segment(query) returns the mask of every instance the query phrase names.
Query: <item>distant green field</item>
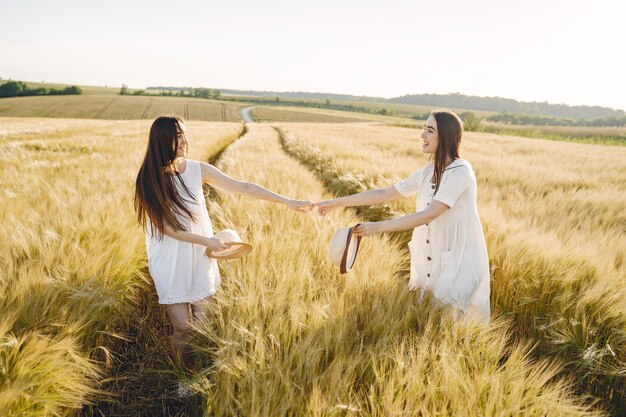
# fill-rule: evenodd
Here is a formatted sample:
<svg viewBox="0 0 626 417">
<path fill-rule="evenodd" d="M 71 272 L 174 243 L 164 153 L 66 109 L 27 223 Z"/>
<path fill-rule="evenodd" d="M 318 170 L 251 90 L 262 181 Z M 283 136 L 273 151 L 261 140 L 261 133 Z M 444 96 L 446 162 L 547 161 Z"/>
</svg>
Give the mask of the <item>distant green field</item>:
<svg viewBox="0 0 626 417">
<path fill-rule="evenodd" d="M 44 117 L 67 118 L 102 119 L 120 120 L 151 119 L 163 114 L 175 114 L 187 120 L 218 121 L 225 121 L 229 122 L 240 121 L 238 111 L 240 104 L 195 98 L 175 97 L 100 95 L 75 95 L 71 96 L 39 96 L 17 97 L 0 99 L 0 117 Z"/>
<path fill-rule="evenodd" d="M 225 95 L 223 102 L 227 107 L 225 116 L 220 107 L 193 104 L 189 104 L 187 110 L 193 120 L 219 121 L 223 120 L 230 121 L 239 120 L 238 115 L 234 115 L 232 108 L 239 108 L 250 102 L 265 103 L 269 106 L 279 105 L 282 110 L 258 110 L 254 112 L 261 121 L 330 122 L 346 122 L 358 120 L 378 120 L 385 123 L 414 125 L 413 121 L 407 119 L 417 118 L 420 122 L 423 115 L 430 112 L 434 107 L 429 106 L 369 101 L 329 100 L 330 106 L 346 106 L 351 108 L 341 109 L 324 108 L 319 110 L 332 112 L 323 114 L 309 105 L 326 107 L 326 99 L 299 98 L 281 98 L 279 103 L 272 97 Z M 106 119 L 134 119 L 149 118 L 156 113 L 170 112 L 181 115 L 185 114 L 185 103 L 178 101 L 173 102 L 153 101 L 153 107 L 148 107 L 148 113 L 144 115 L 147 106 L 146 96 L 125 97 L 102 111 L 106 103 L 111 103 L 107 99 L 88 101 L 78 105 L 73 101 L 64 100 L 68 96 L 62 96 L 56 101 L 52 100 L 43 102 L 8 102 L 0 101 L 0 116 L 101 118 Z M 121 86 L 93 86 L 79 85 L 83 91 L 83 96 L 118 96 Z M 62 89 L 72 84 L 50 83 L 23 81 L 31 88 L 41 87 Z M 397 120 L 387 119 L 377 119 L 377 112 L 384 109 Z M 147 97 L 161 99 L 160 90 L 145 89 Z M 458 114 L 469 110 L 482 117 L 492 114 L 488 112 L 454 108 Z M 367 108 L 369 112 L 357 111 L 357 108 Z M 20 104 L 20 109 L 10 109 L 15 104 Z M 168 99 L 180 100 L 180 97 L 164 97 Z M 128 88 L 131 93 L 139 89 Z M 0 80 L 1 85 L 10 80 Z M 185 100 L 195 100 L 191 98 L 181 98 Z M 304 108 L 306 113 L 301 113 Z"/>
<path fill-rule="evenodd" d="M 484 122 L 483 121 L 477 129 L 477 131 L 506 135 L 555 140 L 600 144 L 626 146 L 626 127 L 602 127 L 580 126 L 544 126 L 522 125 L 512 125 Z"/>
<path fill-rule="evenodd" d="M 436 108 L 436 106 L 417 105 L 379 101 L 360 101 L 338 100 L 330 99 L 328 103 L 331 106 L 347 106 L 354 110 L 347 109 L 345 110 L 359 115 L 370 114 L 376 114 L 376 112 L 386 109 L 390 115 L 406 118 L 421 117 Z M 260 103 L 266 102 L 269 105 L 279 105 L 292 107 L 306 108 L 308 104 L 327 106 L 325 99 L 320 99 L 304 98 L 300 99 L 290 98 L 280 98 L 278 102 L 273 97 L 244 96 L 238 95 L 223 95 L 224 99 L 248 100 Z M 495 113 L 493 112 L 459 108 L 450 108 L 457 113 L 472 112 L 478 116 L 485 117 Z M 371 113 L 357 111 L 358 107 L 371 109 Z M 343 109 L 334 109 L 340 111 Z"/>
<path fill-rule="evenodd" d="M 313 123 L 343 123 L 366 122 L 377 122 L 382 124 L 412 127 L 417 127 L 421 126 L 423 121 L 392 116 L 385 116 L 376 114 L 313 108 L 288 107 L 268 106 L 259 106 L 253 110 L 253 115 L 256 121 L 261 122 L 290 122 Z"/>
<path fill-rule="evenodd" d="M 258 107 L 253 110 L 253 115 L 256 121 L 261 122 L 299 122 L 322 123 L 336 123 L 359 122 L 372 121 L 365 115 L 361 116 L 346 112 L 311 109 L 310 108 L 302 109 L 298 109 L 275 107 Z"/>
<path fill-rule="evenodd" d="M 0 117 L 43 117 L 122 120 L 152 119 L 161 114 L 175 114 L 186 120 L 240 122 L 239 109 L 244 106 L 255 105 L 252 116 L 259 122 L 343 123 L 358 122 L 378 122 L 383 124 L 408 127 L 421 127 L 425 115 L 435 108 L 430 106 L 372 101 L 360 101 L 302 98 L 281 98 L 237 95 L 224 95 L 222 100 L 210 100 L 190 97 L 160 96 L 158 90 L 145 90 L 146 96 L 119 95 L 120 87 L 80 85 L 83 95 L 65 96 L 35 96 L 4 98 L 0 99 Z M 626 130 L 619 128 L 572 126 L 560 126 L 507 125 L 483 121 L 480 125 L 472 128 L 472 130 L 508 135 L 611 145 L 626 145 Z M 63 89 L 70 84 L 32 82 L 24 81 L 31 88 L 41 87 Z M 451 108 L 458 113 L 472 112 L 479 117 L 484 118 L 494 113 L 469 109 Z M 1 85 L 10 80 L 0 80 Z M 131 93 L 137 89 L 128 89 Z"/>
</svg>

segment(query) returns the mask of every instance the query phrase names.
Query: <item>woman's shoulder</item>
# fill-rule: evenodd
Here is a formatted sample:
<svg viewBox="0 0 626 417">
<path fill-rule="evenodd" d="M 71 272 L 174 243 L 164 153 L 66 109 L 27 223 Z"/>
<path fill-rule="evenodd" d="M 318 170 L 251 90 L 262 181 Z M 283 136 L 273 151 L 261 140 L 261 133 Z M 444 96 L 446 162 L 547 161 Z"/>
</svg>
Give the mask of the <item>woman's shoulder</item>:
<svg viewBox="0 0 626 417">
<path fill-rule="evenodd" d="M 472 171 L 472 167 L 469 161 L 465 159 L 463 159 L 459 158 L 455 160 L 446 168 L 448 169 L 452 169 L 465 167 L 466 168 L 470 171 Z"/>
<path fill-rule="evenodd" d="M 458 178 L 462 177 L 467 178 L 472 181 L 475 181 L 475 175 L 472 167 L 469 161 L 459 158 L 452 162 L 444 171 L 444 176 Z"/>
<path fill-rule="evenodd" d="M 202 169 L 202 164 L 200 161 L 192 160 L 188 159 L 187 161 L 186 159 L 186 166 L 185 171 L 184 173 L 194 177 L 201 175 Z"/>
<path fill-rule="evenodd" d="M 466 160 L 462 159 L 456 159 L 451 163 L 444 169 L 443 174 L 444 178 L 448 177 L 471 176 L 473 173 L 470 163 Z"/>
<path fill-rule="evenodd" d="M 202 162 L 200 161 L 194 160 L 190 160 L 188 159 L 187 161 L 188 167 L 196 171 L 200 171 L 202 167 Z"/>
</svg>

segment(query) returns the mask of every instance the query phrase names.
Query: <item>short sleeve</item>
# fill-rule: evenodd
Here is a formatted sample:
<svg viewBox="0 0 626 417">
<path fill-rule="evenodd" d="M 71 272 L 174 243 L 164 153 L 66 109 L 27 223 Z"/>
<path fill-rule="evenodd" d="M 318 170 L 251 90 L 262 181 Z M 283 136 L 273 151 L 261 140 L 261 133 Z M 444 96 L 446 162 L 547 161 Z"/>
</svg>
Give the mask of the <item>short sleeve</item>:
<svg viewBox="0 0 626 417">
<path fill-rule="evenodd" d="M 415 194 L 420 191 L 419 190 L 422 178 L 423 169 L 420 169 L 411 174 L 406 178 L 398 183 L 394 184 L 394 188 L 403 196 L 408 197 Z"/>
<path fill-rule="evenodd" d="M 449 207 L 452 207 L 455 203 L 471 185 L 473 181 L 472 173 L 470 168 L 464 165 L 462 166 L 456 167 L 445 173 L 443 181 L 433 199 L 441 202 L 445 204 Z"/>
</svg>

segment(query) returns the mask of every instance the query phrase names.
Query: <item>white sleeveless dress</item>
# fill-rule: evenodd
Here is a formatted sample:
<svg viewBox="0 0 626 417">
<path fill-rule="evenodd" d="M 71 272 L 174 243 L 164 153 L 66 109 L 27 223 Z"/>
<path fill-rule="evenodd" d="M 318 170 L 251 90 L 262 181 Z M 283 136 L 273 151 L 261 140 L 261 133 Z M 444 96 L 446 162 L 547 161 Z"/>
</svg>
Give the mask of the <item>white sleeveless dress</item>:
<svg viewBox="0 0 626 417">
<path fill-rule="evenodd" d="M 214 294 L 220 285 L 220 277 L 216 259 L 210 258 L 205 253 L 207 247 L 182 241 L 163 235 L 161 240 L 151 235 L 149 226 L 146 231 L 146 243 L 149 271 L 154 281 L 160 304 L 194 303 Z M 181 175 L 183 181 L 194 197 L 193 202 L 188 202 L 187 206 L 194 215 L 196 221 L 183 217 L 179 217 L 188 231 L 197 234 L 209 237 L 213 236 L 213 229 L 208 213 L 202 187 L 201 163 L 187 159 L 185 171 Z M 174 180 L 180 196 L 187 200 L 191 200 L 175 175 Z"/>
<path fill-rule="evenodd" d="M 450 164 L 443 173 L 441 185 L 435 196 L 434 191 L 435 185 L 430 182 L 434 172 L 434 164 L 428 163 L 422 168 L 394 186 L 397 191 L 404 196 L 416 195 L 416 211 L 423 210 L 435 199 L 451 207 L 430 223 L 415 228 L 409 246 L 411 257 L 409 289 L 430 290 L 439 301 L 453 305 L 483 322 L 488 322 L 490 317 L 490 275 L 487 248 L 476 204 L 476 178 L 469 162 L 458 158 Z"/>
</svg>

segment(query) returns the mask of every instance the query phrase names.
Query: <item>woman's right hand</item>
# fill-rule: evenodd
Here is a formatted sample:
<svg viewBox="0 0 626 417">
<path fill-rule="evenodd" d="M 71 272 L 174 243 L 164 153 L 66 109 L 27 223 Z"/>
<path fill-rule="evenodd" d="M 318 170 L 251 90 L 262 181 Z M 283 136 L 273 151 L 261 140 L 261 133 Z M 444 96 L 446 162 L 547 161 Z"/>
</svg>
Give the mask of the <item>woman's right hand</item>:
<svg viewBox="0 0 626 417">
<path fill-rule="evenodd" d="M 336 202 L 336 198 L 332 200 L 327 200 L 315 203 L 314 204 L 318 209 L 318 213 L 323 217 L 331 211 L 341 206 Z"/>
<path fill-rule="evenodd" d="M 222 239 L 211 237 L 213 238 L 208 238 L 205 245 L 209 251 L 210 252 L 215 252 L 224 250 L 229 248 L 230 246 L 222 241 Z"/>
</svg>

